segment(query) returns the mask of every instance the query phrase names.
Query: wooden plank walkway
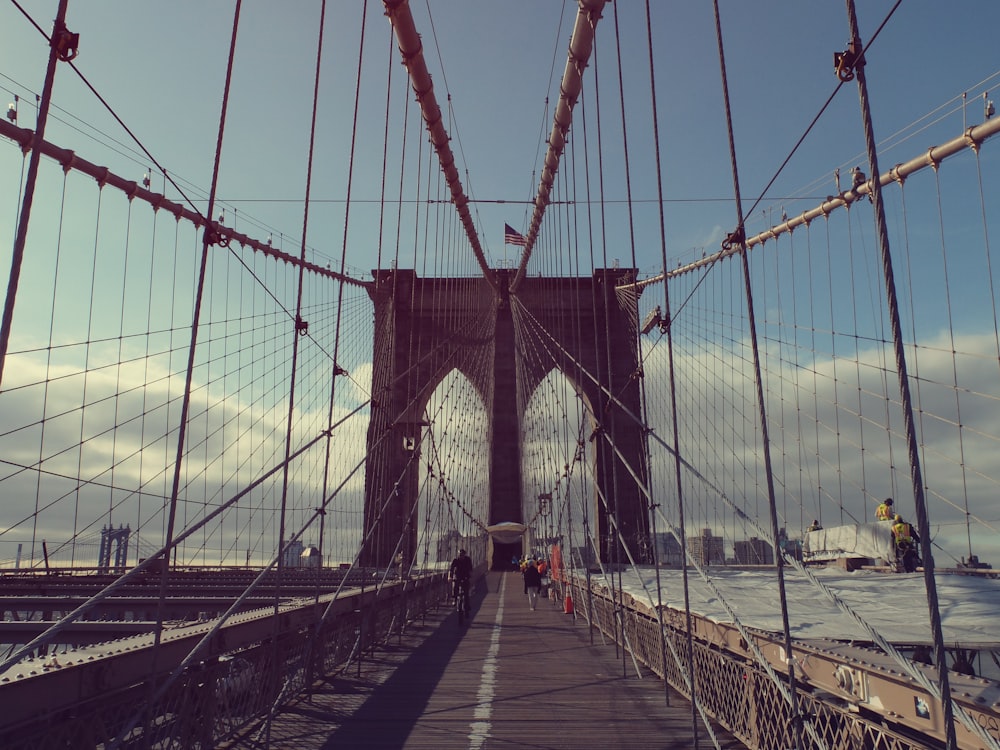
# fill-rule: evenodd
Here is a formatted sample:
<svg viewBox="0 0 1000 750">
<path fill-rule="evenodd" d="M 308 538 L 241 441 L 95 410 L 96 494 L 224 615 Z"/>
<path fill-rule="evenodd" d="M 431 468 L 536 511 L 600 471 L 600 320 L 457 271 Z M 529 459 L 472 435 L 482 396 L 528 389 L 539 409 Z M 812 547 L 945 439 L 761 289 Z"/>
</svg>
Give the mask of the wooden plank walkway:
<svg viewBox="0 0 1000 750">
<path fill-rule="evenodd" d="M 459 627 L 456 614 L 444 609 L 409 630 L 399 643 L 391 643 L 362 665 L 360 676 L 355 668 L 324 685 L 319 692 L 280 714 L 272 724 L 268 747 L 304 750 L 342 748 L 402 748 L 408 750 L 485 750 L 589 748 L 654 748 L 688 750 L 694 747 L 690 705 L 675 693 L 670 696 L 671 707 L 666 705 L 663 682 L 647 672 L 640 680 L 629 658 L 625 677 L 621 656 L 594 631 L 594 645 L 586 622 L 564 614 L 562 602 L 540 600 L 536 611 L 529 610 L 520 575 L 491 573 L 476 585 L 473 595 L 474 621 Z M 262 748 L 265 739 L 260 734 L 233 747 Z M 700 748 L 712 747 L 704 728 L 699 728 Z M 743 747 L 727 736 L 719 736 L 724 748 Z"/>
</svg>

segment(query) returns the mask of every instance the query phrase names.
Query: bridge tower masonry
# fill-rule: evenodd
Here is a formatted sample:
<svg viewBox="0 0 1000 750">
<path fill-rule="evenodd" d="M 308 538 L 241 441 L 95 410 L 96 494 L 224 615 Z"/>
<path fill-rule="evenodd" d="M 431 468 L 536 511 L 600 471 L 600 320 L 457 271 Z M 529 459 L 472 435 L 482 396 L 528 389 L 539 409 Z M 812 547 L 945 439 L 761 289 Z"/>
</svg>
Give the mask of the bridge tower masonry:
<svg viewBox="0 0 1000 750">
<path fill-rule="evenodd" d="M 488 523 L 523 522 L 521 435 L 525 394 L 532 394 L 552 369 L 561 370 L 584 400 L 593 417 L 589 426 L 587 453 L 594 469 L 596 496 L 591 499 L 591 527 L 601 540 L 601 557 L 607 561 L 624 560 L 624 551 L 615 542 L 608 511 L 614 513 L 630 553 L 645 561 L 649 547 L 648 505 L 631 472 L 646 478 L 646 431 L 623 408 L 636 417 L 641 415 L 638 375 L 636 297 L 616 293 L 615 287 L 636 277 L 633 269 L 597 269 L 591 278 L 524 278 L 513 295 L 509 290 L 514 271 L 495 270 L 495 287 L 484 278 L 420 279 L 413 270 L 377 270 L 370 292 L 374 304 L 373 401 L 368 431 L 365 482 L 365 533 L 371 535 L 361 554 L 362 565 L 385 566 L 391 563 L 400 538 L 405 565 L 415 559 L 418 520 L 413 510 L 417 501 L 424 410 L 435 389 L 453 369 L 465 374 L 482 399 L 488 416 L 490 495 Z M 533 351 L 548 351 L 551 361 L 547 366 L 519 355 L 529 343 Z"/>
</svg>

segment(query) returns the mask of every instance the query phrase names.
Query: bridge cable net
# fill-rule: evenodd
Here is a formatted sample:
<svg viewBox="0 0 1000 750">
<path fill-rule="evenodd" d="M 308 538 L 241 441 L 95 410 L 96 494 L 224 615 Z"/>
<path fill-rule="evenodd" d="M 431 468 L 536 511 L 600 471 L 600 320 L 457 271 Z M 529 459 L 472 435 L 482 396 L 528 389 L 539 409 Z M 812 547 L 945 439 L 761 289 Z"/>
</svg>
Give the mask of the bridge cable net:
<svg viewBox="0 0 1000 750">
<path fill-rule="evenodd" d="M 783 678 L 775 672 L 738 615 L 735 607 L 727 602 L 726 597 L 713 583 L 711 578 L 693 555 L 689 555 L 688 562 L 700 575 L 726 610 L 733 623 L 750 646 L 752 653 L 758 663 L 777 687 L 789 705 L 793 705 L 791 694 L 784 686 Z M 660 612 L 662 608 L 655 603 L 653 592 L 642 578 L 638 565 L 641 561 L 634 558 L 629 550 L 628 540 L 624 536 L 617 522 L 614 506 L 614 498 L 607 495 L 598 489 L 597 497 L 599 509 L 607 515 L 610 533 L 617 537 L 626 558 L 618 564 L 624 563 L 637 576 L 644 594 L 656 612 Z M 684 662 L 672 640 L 665 639 L 675 663 L 681 669 L 687 688 L 688 695 L 691 696 L 711 735 L 708 712 L 700 703 L 698 694 L 693 688 L 693 675 L 682 666 Z M 628 458 L 620 453 L 606 433 L 596 429 L 592 437 L 610 442 L 617 459 L 630 471 L 633 479 L 649 501 L 653 499 L 644 479 L 637 472 L 638 467 L 629 466 Z M 605 568 L 603 563 L 598 560 L 605 586 L 609 591 L 621 590 L 621 583 L 614 580 L 614 574 Z M 662 512 L 656 511 L 669 531 L 679 544 L 683 537 Z M 812 726 L 807 722 L 806 727 L 817 747 L 826 747 Z M 579 502 L 581 506 L 581 513 L 585 514 L 588 503 L 586 493 L 568 500 Z M 591 534 L 585 541 L 595 550 L 600 550 L 600 545 Z M 592 465 L 584 463 L 581 471 L 593 470 Z M 629 636 L 623 629 L 622 634 L 627 644 Z M 625 415 L 637 418 L 625 409 Z M 759 532 L 764 533 L 760 526 L 754 526 Z M 556 361 L 553 353 L 549 352 L 552 361 Z M 541 339 L 545 338 L 544 333 L 539 333 Z M 667 629 L 661 620 L 661 628 Z M 588 374 L 590 378 L 596 380 L 593 375 Z M 596 421 L 594 414 L 590 417 Z"/>
<path fill-rule="evenodd" d="M 39 152 L 60 161 L 41 161 L 41 184 L 58 187 L 45 201 L 61 208 L 53 217 L 35 216 L 25 275 L 46 292 L 20 296 L 4 382 L 3 483 L 13 520 L 0 531 L 8 567 L 40 571 L 67 565 L 77 570 L 104 569 L 123 576 L 30 646 L 8 652 L 4 667 L 58 639 L 61 629 L 164 558 L 172 568 L 262 566 L 261 573 L 225 615 L 233 614 L 273 567 L 298 565 L 297 551 L 317 546 L 328 559 L 357 563 L 365 536 L 363 523 L 364 433 L 371 405 L 373 283 L 358 280 L 308 260 L 240 232 L 236 211 L 206 220 L 149 189 L 149 179 L 141 186 L 45 143 Z M 429 201 L 425 214 L 414 216 L 416 236 L 424 235 L 423 271 L 430 273 L 454 263 L 460 252 L 453 220 Z M 456 458 L 438 453 L 434 477 L 447 496 L 450 518 L 436 517 L 446 527 L 483 527 L 482 507 L 459 509 L 456 489 L 480 476 L 476 462 L 459 466 L 457 481 L 448 477 Z M 191 405 L 182 446 L 176 532 L 166 548 L 163 544 L 181 400 L 187 395 Z M 439 207 L 442 187 L 425 153 L 413 157 L 419 190 L 435 191 Z M 190 327 L 197 286 L 196 269 L 206 227 L 210 234 L 198 326 Z M 104 545 L 111 533 L 127 542 L 112 567 L 93 549 L 95 537 Z M 445 312 L 443 320 L 429 321 L 472 339 L 487 335 Z M 460 433 L 453 420 L 469 413 L 463 401 L 442 426 L 446 433 Z M 20 129 L 5 128 L 6 145 L 25 145 Z M 465 366 L 482 385 L 482 353 Z M 398 373 L 384 388 L 404 387 L 411 372 Z M 190 388 L 184 386 L 184 362 L 193 349 Z M 47 523 L 56 517 L 73 520 L 69 533 Z M 438 345 L 428 358 L 454 357 Z M 198 658 L 200 643 L 175 673 Z M 393 268 L 402 260 L 398 231 Z M 427 415 L 441 425 L 441 406 Z M 488 300 L 475 285 L 466 294 Z M 376 446 L 392 438 L 391 429 L 375 441 Z M 410 345 L 419 347 L 419 329 Z"/>
<path fill-rule="evenodd" d="M 602 418 L 570 383 L 570 377 L 561 377 L 561 387 L 549 376 L 532 399 L 538 404 L 525 425 L 526 498 L 530 498 L 539 487 L 550 490 L 538 495 L 539 507 L 527 523 L 549 530 L 535 536 L 554 545 L 568 538 L 572 562 L 586 570 L 595 565 L 600 571 L 598 579 L 608 591 L 621 590 L 621 585 L 607 561 L 601 559 L 602 540 L 596 536 L 598 524 L 590 525 L 589 518 L 599 515 L 607 518 L 608 533 L 617 538 L 625 559 L 617 561 L 636 571 L 642 560 L 636 560 L 629 551 L 629 543 L 616 520 L 614 498 L 602 491 L 593 463 L 584 455 L 584 445 L 594 440 L 611 441 L 607 434 L 595 427 Z M 530 365 L 543 370 L 566 362 L 565 352 L 558 352 L 539 322 L 519 306 L 519 331 L 523 342 L 522 355 Z M 687 684 L 687 691 L 715 746 L 719 747 L 709 714 L 692 688 L 692 678 L 673 640 L 668 638 L 664 641 Z M 597 381 L 592 374 L 585 371 L 580 362 L 574 362 L 567 371 L 574 377 Z M 564 459 L 562 471 L 556 472 L 555 484 L 545 484 L 545 467 L 559 466 Z M 531 483 L 532 466 L 530 460 L 532 445 L 536 445 L 539 461 L 535 482 Z M 632 479 L 638 484 L 645 483 L 628 465 L 628 458 L 615 451 L 617 459 L 633 471 Z M 630 637 L 621 620 L 623 642 L 629 645 Z M 573 524 L 574 513 L 582 523 Z M 578 540 L 579 548 L 573 545 L 574 536 Z M 641 673 L 633 655 L 635 670 Z M 652 603 L 652 592 L 646 591 Z M 575 405 L 577 414 L 570 414 Z"/>
<path fill-rule="evenodd" d="M 599 213 L 597 217 L 591 217 L 589 221 L 593 221 L 596 218 L 596 220 L 604 222 L 603 213 Z M 598 163 L 597 168 L 599 171 L 603 168 L 600 162 L 600 157 L 601 151 L 599 147 L 597 151 L 598 155 Z M 610 401 L 614 399 L 615 394 L 603 394 L 605 399 L 609 399 L 609 408 L 611 405 Z M 596 384 L 600 382 L 594 374 L 588 374 L 590 379 Z M 547 276 L 552 275 L 552 269 L 546 269 L 543 271 L 543 275 Z M 602 321 L 595 321 L 595 326 L 605 325 L 607 324 L 607 320 Z M 606 245 L 605 247 L 605 254 L 603 260 L 605 266 L 609 264 L 607 262 L 606 249 Z M 597 118 L 598 128 L 600 128 L 600 115 L 598 114 Z M 603 409 L 599 409 L 598 412 L 600 414 L 607 414 Z M 586 125 L 584 125 L 584 139 L 586 139 Z M 597 56 L 595 51 L 595 60 L 594 64 L 596 69 L 597 64 L 596 59 Z M 614 517 L 613 513 L 609 512 L 609 517 L 613 519 Z M 582 374 L 583 368 L 579 368 L 579 363 L 576 364 Z M 599 428 L 595 430 L 595 434 L 599 434 Z M 606 504 L 608 502 L 607 498 L 602 498 Z M 600 130 L 598 130 L 598 136 L 600 139 Z M 637 479 L 637 477 L 633 475 L 633 480 Z M 789 697 L 789 698 L 794 704 L 794 700 Z M 602 236 L 603 234 L 603 223 L 602 225 Z M 593 266 L 593 255 L 591 259 Z M 591 232 L 594 226 L 591 225 Z M 596 417 L 595 422 L 599 421 Z M 627 168 L 627 160 L 626 162 L 626 170 Z M 613 520 L 609 522 L 613 524 Z M 676 651 L 674 655 L 676 658 Z M 620 531 L 615 533 L 621 533 Z M 788 695 L 786 692 L 786 698 Z M 608 510 L 606 505 L 606 510 Z M 586 140 L 583 141 L 586 143 Z M 565 355 L 565 351 L 563 354 Z M 608 365 L 611 363 L 607 363 Z M 589 205 L 589 199 L 588 202 Z"/>
<path fill-rule="evenodd" d="M 900 403 L 892 388 L 893 364 L 882 296 L 865 223 L 856 216 L 865 203 L 801 225 L 797 233 L 779 236 L 779 228 L 751 253 L 754 280 L 763 288 L 792 291 L 766 310 L 763 325 L 766 392 L 778 456 L 776 478 L 781 489 L 781 518 L 787 527 L 781 541 L 793 561 L 801 555 L 802 536 L 813 518 L 826 526 L 872 522 L 874 506 L 884 497 L 906 498 L 910 491 L 902 461 Z M 974 556 L 974 540 L 989 547 L 996 538 L 995 524 L 969 509 L 969 498 L 993 496 L 997 480 L 987 457 L 998 433 L 989 426 L 996 353 L 988 221 L 981 222 L 983 257 L 978 286 L 962 281 L 964 301 L 985 310 L 987 327 L 956 313 L 948 280 L 948 237 L 955 222 L 944 209 L 942 182 L 953 171 L 957 180 L 983 181 L 978 147 L 926 174 L 888 185 L 898 190 L 888 196 L 903 218 L 895 243 L 907 257 L 903 293 L 923 461 L 935 527 L 928 531 L 937 550 L 959 568 Z M 741 448 L 756 441 L 747 369 L 750 360 L 745 331 L 744 303 L 731 262 L 703 265 L 666 274 L 672 298 L 684 301 L 671 319 L 677 377 L 683 393 L 684 457 L 705 476 L 726 477 L 719 494 L 735 500 L 729 509 L 695 491 L 692 500 L 706 530 L 706 547 L 721 532 L 726 546 L 751 534 L 766 541 L 759 526 L 749 532 L 745 517 L 760 514 L 760 460 Z M 908 204 L 929 201 L 940 228 L 934 240 L 908 231 Z M 647 379 L 667 369 L 663 338 L 644 357 Z M 652 423 L 669 424 L 669 405 L 652 401 Z M 937 245 L 938 266 L 926 267 L 927 245 Z M 981 734 L 960 714 L 970 731 Z"/>
<path fill-rule="evenodd" d="M 161 194 L 46 142 L 41 146 L 44 205 L 60 207 L 33 220 L 25 272 L 37 293 L 20 295 L 2 384 L 4 493 L 17 498 L 18 518 L 0 533 L 0 558 L 35 572 L 62 565 L 111 571 L 119 580 L 65 618 L 69 624 L 165 558 L 177 569 L 189 566 L 255 569 L 237 602 L 172 670 L 176 682 L 208 652 L 225 619 L 262 589 L 274 567 L 291 569 L 309 547 L 351 571 L 337 581 L 334 598 L 359 580 L 388 593 L 395 577 L 440 570 L 463 544 L 484 564 L 483 530 L 491 521 L 488 456 L 501 447 L 484 440 L 497 390 L 494 320 L 503 305 L 453 201 L 437 143 L 423 143 L 428 123 L 390 63 L 385 72 L 382 196 L 375 214 L 347 200 L 337 261 L 293 240 L 252 237 L 263 224 L 221 200 L 211 221 Z M 613 207 L 604 188 L 621 165 L 631 193 L 621 62 L 606 45 L 592 59 L 595 88 L 580 92 L 574 138 L 567 141 L 527 271 L 509 301 L 514 327 L 522 457 L 520 514 L 531 530 L 526 554 L 545 554 L 558 539 L 584 577 L 596 566 L 618 606 L 614 627 L 634 658 L 641 647 L 624 613 L 626 577 L 659 557 L 710 582 L 726 560 L 773 563 L 776 547 L 794 569 L 811 517 L 828 526 L 869 522 L 873 506 L 888 494 L 909 515 L 899 413 L 877 261 L 871 253 L 869 181 L 854 177 L 827 200 L 775 225 L 767 213 L 748 218 L 747 256 L 759 320 L 762 380 L 783 534 L 770 532 L 744 285 L 731 248 L 651 279 L 640 279 L 633 232 L 643 217 Z M 997 482 L 988 457 L 998 438 L 990 418 L 999 352 L 989 240 L 997 184 L 981 156 L 992 121 L 885 174 L 886 200 L 896 201 L 905 269 L 904 315 L 933 530 L 935 549 L 964 565 L 995 542 L 995 521 L 981 511 Z M 713 709 L 700 691 L 689 619 L 684 640 L 661 639 L 705 726 Z M 350 271 L 346 261 L 352 226 L 367 218 L 380 226 L 373 280 Z M 186 394 L 191 405 L 183 447 L 177 534 L 163 544 L 181 401 Z M 24 174 L 26 133 L 0 122 L 13 167 L 5 175 Z M 201 320 L 191 329 L 205 228 L 217 239 L 208 255 Z M 968 226 L 982 226 L 981 260 L 955 262 L 954 246 L 968 247 Z M 645 591 L 661 632 L 678 624 L 662 611 L 663 589 Z M 948 196 L 973 194 L 980 219 L 970 225 Z M 914 216 L 935 217 L 940 241 L 927 253 L 928 232 L 910 228 Z M 7 657 L 6 666 L 69 631 L 60 627 Z M 362 59 L 396 59 L 395 42 L 382 21 L 385 44 Z M 109 542 L 126 539 L 126 563 L 108 561 Z M 632 336 L 655 311 L 654 289 L 664 304 L 645 338 Z M 814 582 L 849 612 L 849 595 Z M 313 624 L 326 627 L 336 612 L 332 600 Z M 377 359 L 376 350 L 398 352 L 405 365 Z M 616 369 L 630 346 L 639 367 Z M 191 388 L 185 387 L 185 360 L 194 348 Z M 645 451 L 627 432 L 650 430 Z M 23 175 L 2 204 L 16 207 Z M 718 592 L 738 626 L 740 606 Z M 67 533 L 51 522 L 56 516 L 74 519 Z M 866 625 L 867 640 L 893 644 Z M 652 532 L 660 522 L 674 542 Z M 565 279 L 583 279 L 571 294 Z"/>
<path fill-rule="evenodd" d="M 807 248 L 816 247 L 817 226 L 823 225 L 828 233 L 820 239 L 826 250 L 808 250 L 809 261 L 801 261 L 801 238 L 790 249 L 767 254 L 766 267 L 752 266 L 752 286 L 761 290 L 791 290 L 789 297 L 781 299 L 777 314 L 771 306 L 765 313 L 763 344 L 765 396 L 772 430 L 779 436 L 779 517 L 782 522 L 778 542 L 794 541 L 814 517 L 825 524 L 822 513 L 833 513 L 834 523 L 870 522 L 874 506 L 888 495 L 907 494 L 900 440 L 899 402 L 892 389 L 891 339 L 877 310 L 885 310 L 884 295 L 878 289 L 878 264 L 855 258 L 869 243 L 857 208 L 845 213 L 854 217 L 840 237 L 830 234 L 831 214 L 869 193 L 869 182 L 852 175 L 853 184 L 840 186 L 839 197 L 829 198 L 821 208 L 781 222 L 752 236 L 746 247 L 759 248 L 798 226 L 807 228 Z M 739 446 L 759 444 L 754 423 L 758 409 L 750 395 L 754 388 L 745 373 L 751 359 L 747 342 L 744 294 L 733 284 L 738 278 L 714 269 L 700 274 L 686 286 L 680 280 L 670 298 L 680 300 L 678 309 L 658 318 L 661 335 L 672 318 L 679 350 L 702 338 L 714 343 L 703 355 L 681 354 L 679 390 L 694 394 L 707 390 L 715 398 L 682 418 L 687 440 L 701 446 L 706 464 L 714 469 L 706 475 L 729 476 L 749 503 L 726 509 L 719 499 L 697 499 L 701 527 L 729 526 L 720 548 L 751 542 L 745 551 L 755 562 L 765 561 L 759 545 L 773 546 L 773 533 L 762 534 L 759 526 L 746 526 L 739 516 L 752 508 L 754 517 L 766 512 L 761 499 L 762 475 L 757 452 L 750 463 Z M 989 367 L 995 343 L 981 351 L 978 343 L 967 350 L 934 343 L 929 349 L 951 353 L 953 374 L 929 379 L 947 392 L 949 380 L 954 412 L 931 417 L 936 426 L 952 425 L 957 443 L 922 441 L 922 450 L 944 458 L 942 485 L 927 491 L 941 500 L 945 516 L 955 513 L 955 538 L 964 531 L 965 544 L 943 546 L 935 542 L 960 567 L 975 559 L 971 530 L 978 526 L 988 547 L 992 544 L 994 528 L 987 516 L 968 512 L 969 478 L 975 474 L 982 483 L 976 494 L 986 498 L 994 493 L 995 476 L 983 463 L 971 471 L 961 455 L 968 440 L 960 401 L 966 390 L 956 383 L 961 362 Z M 933 165 L 935 179 L 949 172 L 937 168 L 943 158 L 965 150 L 964 160 L 975 160 L 982 183 L 979 150 L 997 123 L 987 122 L 943 147 L 930 149 L 924 156 L 901 163 L 882 178 L 882 185 L 896 182 L 905 194 L 914 178 L 908 178 L 922 166 Z M 986 205 L 989 198 L 980 190 L 974 203 L 982 206 L 985 310 L 993 309 Z M 948 298 L 948 288 L 923 291 L 910 287 L 911 332 L 919 318 L 940 320 L 942 316 L 925 315 L 913 301 L 930 292 L 933 299 Z M 669 425 L 670 405 L 664 401 L 650 402 L 654 423 Z M 651 362 L 656 364 L 658 376 L 665 374 L 665 358 L 643 359 L 648 394 Z M 557 265 L 535 252 L 536 272 L 547 276 Z M 702 329 L 696 335 L 677 325 L 677 316 L 694 318 Z M 653 301 L 646 295 L 636 322 L 653 315 Z M 844 380 L 850 372 L 859 385 L 845 389 L 854 396 L 854 404 L 844 398 Z M 989 387 L 970 387 L 970 399 L 988 399 Z M 844 471 L 843 465 L 855 455 L 861 459 L 861 472 Z M 869 298 L 846 306 L 840 296 L 853 298 L 866 287 Z M 684 273 L 715 264 L 712 257 L 684 268 Z M 995 430 L 976 428 L 990 446 L 995 439 Z M 928 344 L 913 344 L 918 359 L 927 357 Z M 928 419 L 931 410 L 926 402 L 917 407 L 921 421 Z M 849 261 L 835 261 L 840 247 L 851 249 Z M 876 316 L 861 326 L 855 319 L 870 310 Z M 948 496 L 939 488 L 948 485 L 961 487 L 956 495 Z M 618 287 L 622 290 L 648 288 L 649 282 Z M 960 715 L 970 732 L 981 736 L 983 731 L 970 727 L 968 717 Z M 700 294 L 699 286 L 714 283 L 714 290 Z M 828 337 L 833 351 L 823 351 L 822 338 Z M 714 320 L 718 333 L 710 333 L 705 322 Z M 654 394 L 670 393 L 665 384 L 652 390 Z M 928 390 L 923 377 L 917 377 L 916 388 Z M 835 384 L 834 393 L 823 396 L 826 384 Z M 910 264 L 908 275 L 925 276 Z M 829 323 L 815 322 L 821 313 L 829 317 Z M 841 423 L 848 414 L 856 429 Z M 680 271 L 665 274 L 673 284 Z M 962 170 L 968 185 L 968 170 L 955 165 L 956 172 Z M 668 476 L 655 484 L 670 487 Z M 947 233 L 947 220 L 942 219 L 942 234 Z M 842 317 L 848 322 L 844 327 L 835 322 Z M 942 317 L 955 317 L 949 308 Z M 947 265 L 943 242 L 941 259 Z"/>
</svg>

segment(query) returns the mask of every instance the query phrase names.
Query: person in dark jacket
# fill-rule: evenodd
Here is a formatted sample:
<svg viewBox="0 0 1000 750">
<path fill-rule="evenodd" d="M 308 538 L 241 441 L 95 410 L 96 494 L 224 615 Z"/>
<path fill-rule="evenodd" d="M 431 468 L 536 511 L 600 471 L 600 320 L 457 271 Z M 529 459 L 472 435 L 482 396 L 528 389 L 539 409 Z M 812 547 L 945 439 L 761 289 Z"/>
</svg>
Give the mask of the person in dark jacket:
<svg viewBox="0 0 1000 750">
<path fill-rule="evenodd" d="M 449 577 L 453 582 L 453 599 L 456 599 L 462 591 L 468 596 L 470 582 L 473 566 L 472 561 L 465 549 L 460 549 L 458 556 L 452 561 L 449 572 Z"/>
<path fill-rule="evenodd" d="M 535 561 L 531 560 L 525 569 L 523 575 L 525 592 L 528 596 L 530 609 L 535 610 L 541 587 L 541 576 L 537 568 Z"/>
</svg>

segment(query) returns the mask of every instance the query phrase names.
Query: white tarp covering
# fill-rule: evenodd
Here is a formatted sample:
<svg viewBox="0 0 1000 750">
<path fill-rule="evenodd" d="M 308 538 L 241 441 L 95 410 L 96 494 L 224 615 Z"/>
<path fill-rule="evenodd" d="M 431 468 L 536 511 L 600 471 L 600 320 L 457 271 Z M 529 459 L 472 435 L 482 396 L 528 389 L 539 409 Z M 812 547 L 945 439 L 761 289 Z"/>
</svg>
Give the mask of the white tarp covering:
<svg viewBox="0 0 1000 750">
<path fill-rule="evenodd" d="M 873 571 L 846 572 L 837 568 L 818 568 L 811 571 L 889 641 L 901 643 L 932 643 L 926 592 L 922 573 L 896 574 Z M 1000 580 L 981 576 L 937 573 L 936 578 L 940 612 L 945 640 L 951 644 L 994 644 L 1000 641 Z M 785 577 L 791 633 L 794 638 L 869 639 L 864 630 L 826 598 L 822 592 L 797 571 L 786 568 Z M 720 593 L 744 625 L 775 632 L 783 630 L 776 575 L 774 571 L 745 571 L 712 567 L 708 572 Z M 693 569 L 689 574 L 691 610 L 716 622 L 732 622 L 721 601 Z M 623 588 L 640 602 L 654 607 L 657 600 L 656 579 L 654 570 L 643 568 L 639 579 L 632 571 L 623 573 Z M 660 569 L 663 604 L 680 610 L 684 609 L 682 573 L 678 570 Z M 595 575 L 592 580 L 598 585 L 611 585 L 611 579 Z"/>
<path fill-rule="evenodd" d="M 504 544 L 513 544 L 521 542 L 526 537 L 527 527 L 523 524 L 512 522 L 503 522 L 487 527 L 488 536 L 487 551 L 487 564 L 493 567 L 501 566 L 508 561 L 495 560 L 495 543 Z M 521 544 L 522 553 L 529 546 L 526 542 Z"/>
<path fill-rule="evenodd" d="M 803 545 L 803 561 L 807 562 L 835 560 L 841 558 L 867 558 L 888 562 L 894 559 L 891 528 L 893 522 L 886 521 L 867 524 L 858 524 L 821 529 L 804 534 Z"/>
<path fill-rule="evenodd" d="M 487 531 L 490 535 L 491 539 L 503 544 L 511 544 L 520 541 L 527 528 L 524 524 L 509 522 L 504 522 L 487 527 Z"/>
</svg>

